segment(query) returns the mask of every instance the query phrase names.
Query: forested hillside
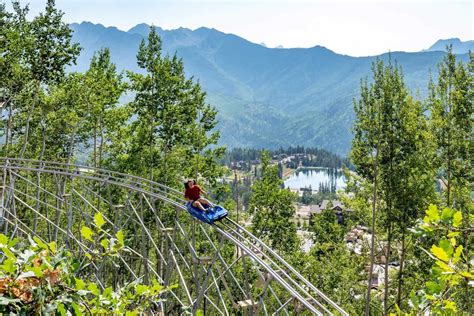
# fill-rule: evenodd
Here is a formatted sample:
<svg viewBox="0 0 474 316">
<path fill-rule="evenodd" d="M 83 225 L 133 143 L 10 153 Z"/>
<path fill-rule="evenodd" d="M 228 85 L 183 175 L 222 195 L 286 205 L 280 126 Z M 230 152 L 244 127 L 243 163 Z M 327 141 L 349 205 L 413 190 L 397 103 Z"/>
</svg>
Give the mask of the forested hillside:
<svg viewBox="0 0 474 316">
<path fill-rule="evenodd" d="M 274 49 L 255 44 L 237 36 L 203 27 L 193 31 L 188 29 L 164 30 L 157 28 L 158 34 L 162 37 L 164 53 L 176 54 L 183 59 L 186 73 L 199 81 L 207 95 L 207 100 L 220 111 L 218 117 L 221 133 L 221 144 L 232 146 L 261 148 L 259 147 L 275 148 L 296 144 L 321 147 L 343 155 L 348 153 L 352 136 L 350 129 L 354 118 L 352 107 L 353 98 L 357 95 L 360 79 L 370 74 L 372 62 L 377 58 L 387 62 L 389 58 L 403 67 L 405 81 L 414 95 L 426 96 L 428 81 L 431 73 L 436 77 L 436 64 L 442 59 L 443 53 L 439 51 L 414 53 L 394 52 L 377 56 L 357 58 L 338 54 L 324 47 L 318 46 L 306 49 Z M 76 69 L 85 70 L 93 53 L 102 47 L 110 48 L 112 59 L 117 65 L 118 70 L 140 71 L 134 61 L 136 50 L 141 39 L 149 33 L 149 27 L 144 24 L 137 25 L 127 32 L 112 27 L 106 28 L 101 25 L 85 22 L 70 25 L 74 31 L 72 39 L 83 47 Z M 468 55 L 461 55 L 460 59 L 466 61 Z"/>
</svg>

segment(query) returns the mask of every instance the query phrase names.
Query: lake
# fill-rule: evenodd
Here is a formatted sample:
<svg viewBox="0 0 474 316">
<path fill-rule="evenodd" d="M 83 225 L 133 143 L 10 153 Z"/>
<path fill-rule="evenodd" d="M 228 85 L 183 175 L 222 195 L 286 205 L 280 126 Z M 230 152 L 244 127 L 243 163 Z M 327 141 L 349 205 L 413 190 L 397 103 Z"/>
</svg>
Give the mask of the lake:
<svg viewBox="0 0 474 316">
<path fill-rule="evenodd" d="M 337 190 L 345 188 L 345 179 L 341 171 L 338 171 L 334 169 L 326 168 L 306 168 L 304 169 L 299 169 L 294 173 L 286 180 L 284 182 L 285 188 L 288 188 L 298 190 L 302 188 L 308 188 L 311 186 L 312 190 L 318 190 L 320 184 L 327 185 L 331 186 L 333 182 Z"/>
</svg>

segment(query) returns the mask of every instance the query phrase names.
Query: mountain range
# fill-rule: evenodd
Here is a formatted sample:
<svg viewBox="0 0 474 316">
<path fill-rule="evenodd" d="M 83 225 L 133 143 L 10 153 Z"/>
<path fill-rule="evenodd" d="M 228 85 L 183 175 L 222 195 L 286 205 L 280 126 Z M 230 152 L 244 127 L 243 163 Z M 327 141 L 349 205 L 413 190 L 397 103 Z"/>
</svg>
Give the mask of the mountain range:
<svg viewBox="0 0 474 316">
<path fill-rule="evenodd" d="M 158 27 L 157 31 L 162 39 L 164 54 L 177 54 L 183 61 L 187 75 L 193 76 L 207 93 L 207 101 L 218 109 L 219 128 L 221 132 L 221 144 L 233 147 L 273 148 L 298 144 L 323 148 L 345 155 L 350 148 L 352 123 L 354 118 L 353 99 L 358 96 L 360 80 L 370 75 L 372 62 L 378 58 L 386 61 L 390 59 L 402 66 L 405 81 L 413 93 L 422 97 L 426 94 L 430 73 L 435 77 L 438 64 L 444 56 L 443 47 L 452 42 L 456 52 L 463 61 L 468 61 L 467 49 L 472 49 L 473 41 L 463 42 L 456 39 L 438 42 L 425 51 L 412 53 L 402 52 L 393 52 L 376 56 L 353 57 L 336 53 L 322 46 L 307 48 L 270 48 L 246 40 L 238 36 L 203 27 L 193 30 L 182 28 L 171 30 L 164 30 Z M 88 22 L 70 24 L 73 31 L 73 41 L 80 43 L 83 49 L 73 70 L 83 71 L 87 69 L 93 53 L 103 47 L 110 47 L 112 58 L 119 70 L 140 71 L 136 63 L 136 55 L 140 41 L 148 35 L 149 25 L 139 24 L 127 31 Z"/>
</svg>

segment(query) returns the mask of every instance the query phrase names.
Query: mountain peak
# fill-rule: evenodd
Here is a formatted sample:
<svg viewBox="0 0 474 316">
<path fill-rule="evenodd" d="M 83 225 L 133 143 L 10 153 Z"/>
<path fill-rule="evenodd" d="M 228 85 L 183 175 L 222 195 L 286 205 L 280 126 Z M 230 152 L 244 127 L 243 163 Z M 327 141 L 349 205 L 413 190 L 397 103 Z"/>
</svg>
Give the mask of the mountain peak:
<svg viewBox="0 0 474 316">
<path fill-rule="evenodd" d="M 466 41 L 462 41 L 458 38 L 451 38 L 447 39 L 441 39 L 437 41 L 430 47 L 426 50 L 424 51 L 446 51 L 446 47 L 450 45 L 452 45 L 453 51 L 453 53 L 458 54 L 463 54 L 467 53 L 471 50 L 472 51 L 474 51 L 474 40 Z"/>
<path fill-rule="evenodd" d="M 147 36 L 150 30 L 151 25 L 149 25 L 145 23 L 142 23 L 138 24 L 128 30 L 127 33 L 132 34 L 137 34 L 143 36 Z M 161 27 L 155 26 L 156 30 L 159 32 L 163 31 Z"/>
</svg>

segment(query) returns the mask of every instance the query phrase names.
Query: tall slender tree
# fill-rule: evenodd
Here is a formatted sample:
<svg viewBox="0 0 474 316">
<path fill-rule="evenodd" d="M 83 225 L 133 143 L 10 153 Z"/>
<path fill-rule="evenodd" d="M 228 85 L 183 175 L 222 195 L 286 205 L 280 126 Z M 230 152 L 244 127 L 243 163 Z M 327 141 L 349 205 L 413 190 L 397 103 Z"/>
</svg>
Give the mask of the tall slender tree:
<svg viewBox="0 0 474 316">
<path fill-rule="evenodd" d="M 378 188 L 380 141 L 379 135 L 381 131 L 381 104 L 380 99 L 382 96 L 383 63 L 380 61 L 372 66 L 374 78 L 374 83 L 369 87 L 367 79 L 361 81 L 361 92 L 360 99 L 354 102 L 354 108 L 356 116 L 356 120 L 354 126 L 354 137 L 352 143 L 352 149 L 350 154 L 351 160 L 355 167 L 356 172 L 364 178 L 367 182 L 372 183 L 372 200 L 371 229 L 370 260 L 365 309 L 365 315 L 370 315 L 370 309 L 372 282 L 372 276 L 374 269 L 376 226 L 377 208 Z"/>
<path fill-rule="evenodd" d="M 472 257 L 473 251 L 473 240 L 472 235 L 469 231 L 470 223 L 474 209 L 474 204 L 471 197 L 472 185 L 474 179 L 472 169 L 472 149 L 474 136 L 473 127 L 473 91 L 474 81 L 472 52 L 470 56 L 469 66 L 465 66 L 462 62 L 457 62 L 456 57 L 452 51 L 452 47 L 448 47 L 446 56 L 438 66 L 439 75 L 437 83 L 431 82 L 429 87 L 430 93 L 428 101 L 428 107 L 431 113 L 430 126 L 436 146 L 436 161 L 439 177 L 442 183 L 442 193 L 445 206 L 462 211 L 464 229 L 462 236 L 461 243 L 465 245 L 468 255 L 464 258 L 469 262 L 468 258 Z M 465 293 L 462 297 L 469 297 L 469 285 L 465 282 Z M 460 304 L 464 307 L 470 304 L 470 299 L 466 299 Z"/>
<path fill-rule="evenodd" d="M 24 35 L 26 38 L 25 53 L 25 59 L 30 73 L 31 83 L 31 92 L 32 96 L 31 103 L 24 106 L 25 122 L 23 133 L 24 137 L 19 155 L 23 157 L 27 148 L 30 131 L 30 127 L 31 119 L 35 112 L 39 95 L 44 85 L 58 82 L 65 76 L 65 66 L 75 63 L 76 58 L 80 51 L 79 45 L 71 43 L 72 31 L 66 22 L 62 21 L 63 13 L 55 7 L 55 0 L 48 0 L 44 11 L 37 16 L 28 24 L 27 31 Z M 41 124 L 44 129 L 44 123 L 42 120 Z M 41 117 L 46 116 L 43 112 Z"/>
<path fill-rule="evenodd" d="M 298 239 L 296 233 L 296 225 L 292 220 L 295 210 L 293 203 L 297 200 L 295 194 L 286 189 L 281 188 L 282 181 L 278 174 L 278 166 L 274 165 L 270 165 L 270 158 L 268 152 L 264 151 L 261 158 L 262 166 L 262 175 L 260 179 L 256 181 L 252 187 L 252 194 L 249 203 L 249 212 L 253 215 L 252 222 L 252 229 L 257 236 L 269 241 L 270 245 L 281 252 L 286 253 L 290 253 L 295 250 L 298 245 Z"/>
</svg>

